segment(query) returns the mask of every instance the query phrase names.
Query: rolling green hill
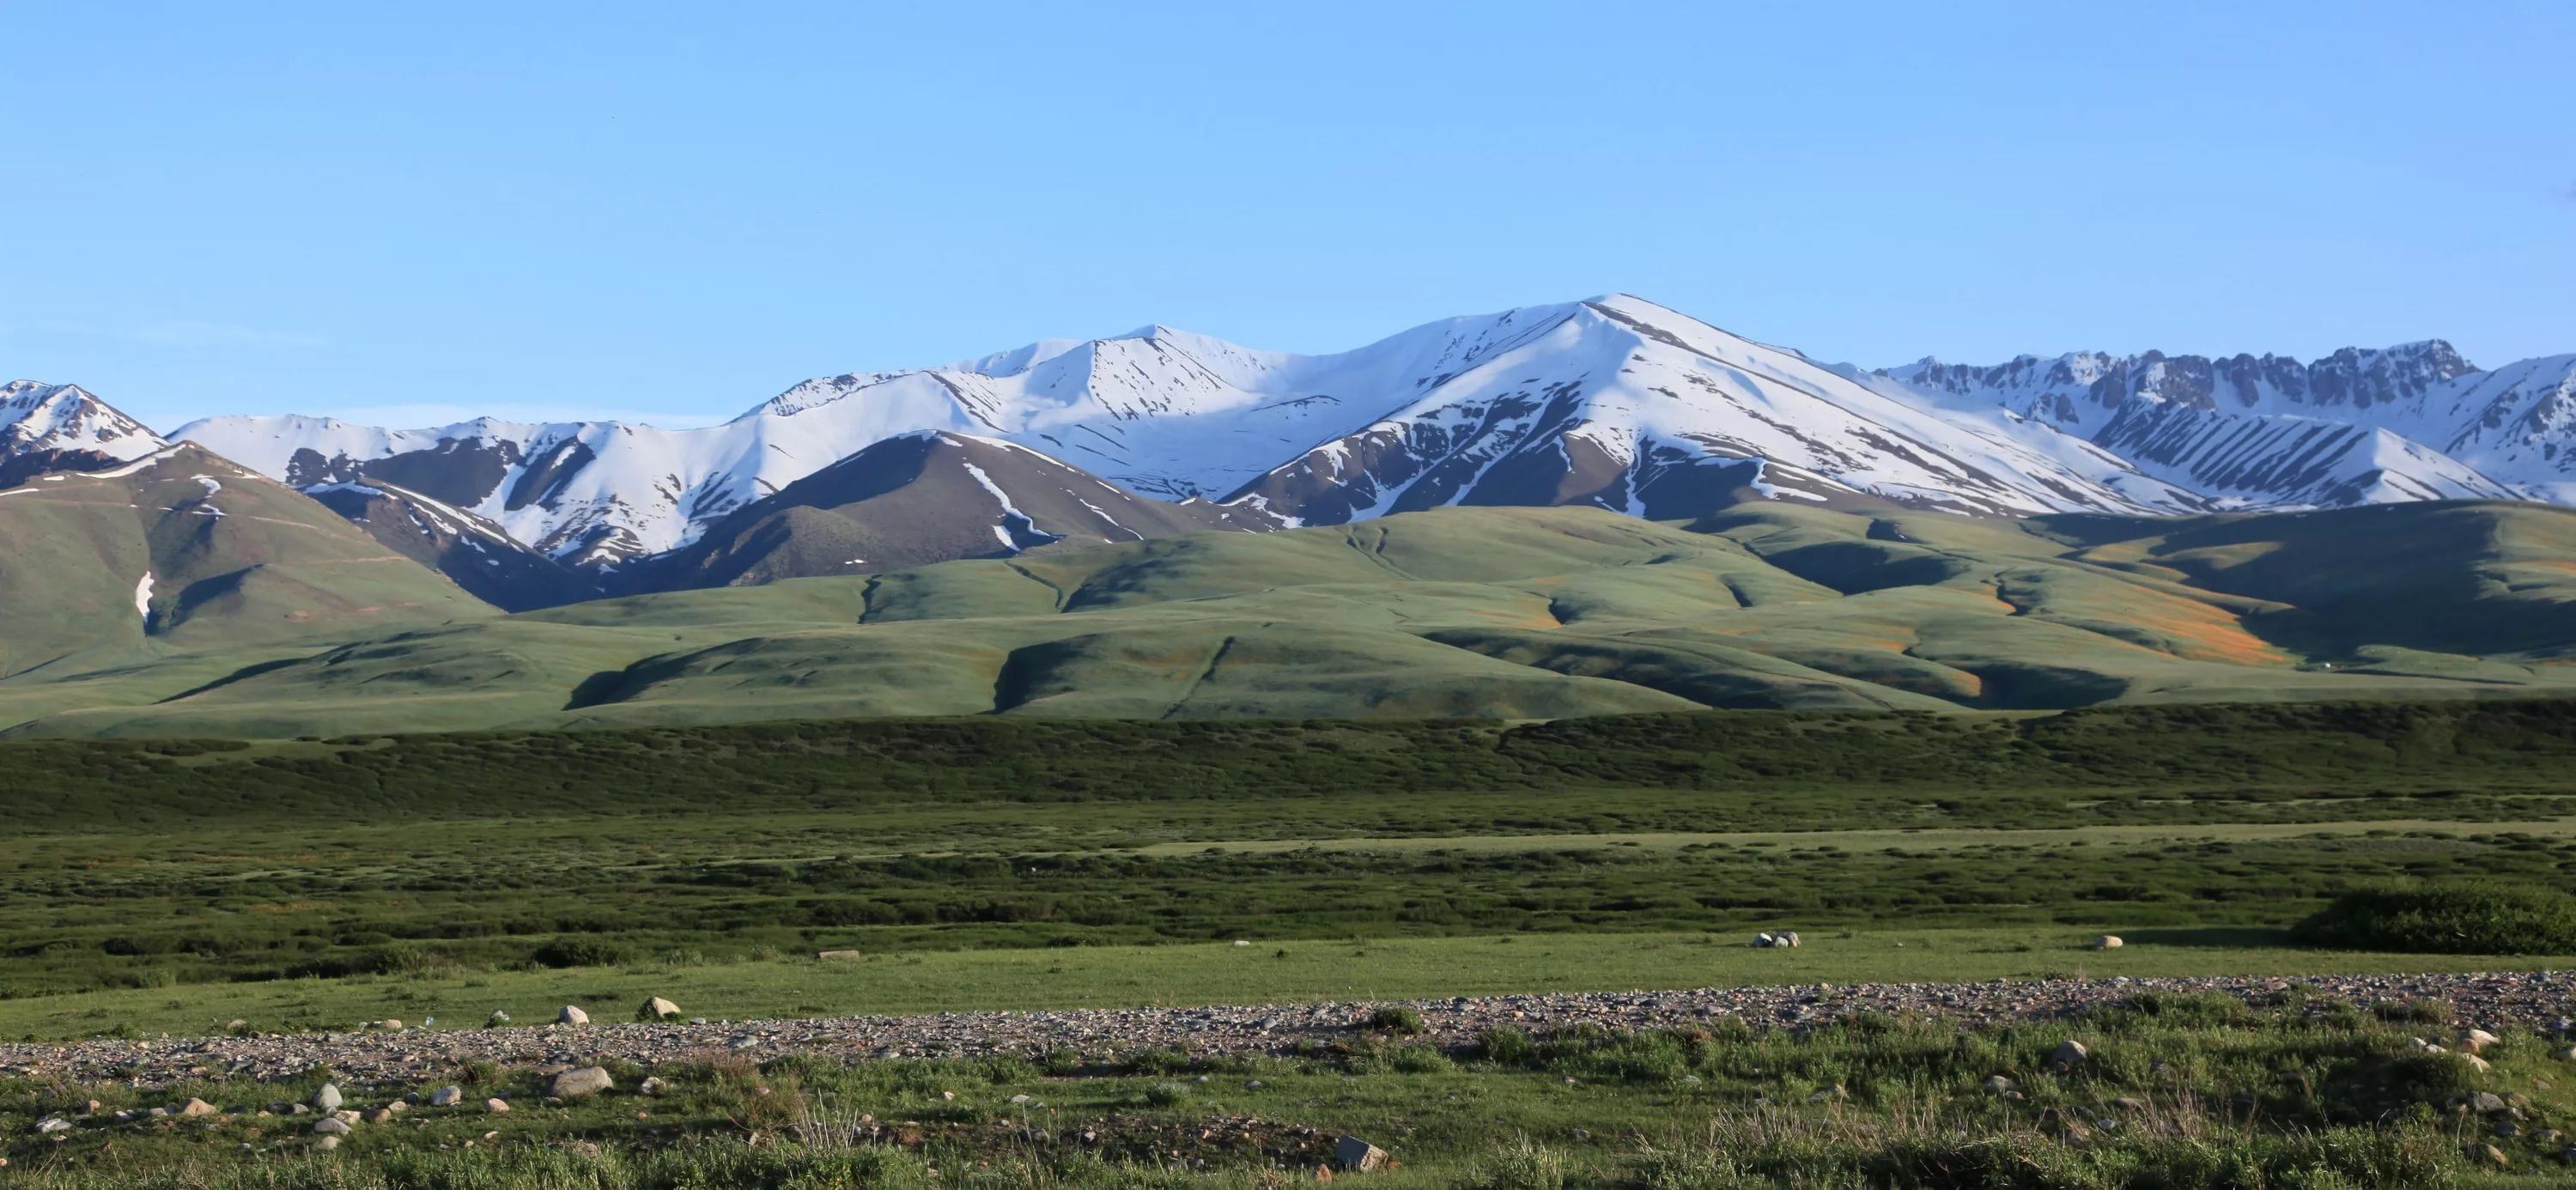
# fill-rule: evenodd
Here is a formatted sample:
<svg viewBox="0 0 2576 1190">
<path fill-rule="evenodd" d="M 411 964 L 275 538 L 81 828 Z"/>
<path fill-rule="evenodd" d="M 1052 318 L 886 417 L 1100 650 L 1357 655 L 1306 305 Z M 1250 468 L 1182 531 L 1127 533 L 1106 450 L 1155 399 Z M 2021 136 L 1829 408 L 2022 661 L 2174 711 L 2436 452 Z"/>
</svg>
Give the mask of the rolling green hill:
<svg viewBox="0 0 2576 1190">
<path fill-rule="evenodd" d="M 181 445 L 109 470 L 44 474 L 0 494 L 0 676 L 0 716 L 20 706 L 52 707 L 161 698 L 222 677 L 256 661 L 299 658 L 332 640 L 358 639 L 409 626 L 485 620 L 498 613 L 431 570 L 389 551 L 315 501 L 193 446 Z"/>
<path fill-rule="evenodd" d="M 1448 508 L 1347 526 L 1255 534 L 1208 533 L 855 576 L 633 597 L 323 641 L 293 656 L 219 640 L 133 668 L 0 682 L 0 709 L 18 735 L 279 736 L 509 727 L 548 728 L 832 717 L 1001 714 L 1143 718 L 1469 716 L 1523 719 L 1720 707 L 2012 710 L 2114 703 L 2472 697 L 2576 690 L 2576 511 L 2536 505 L 2456 503 L 2154 520 L 2070 517 L 2002 521 L 1889 508 L 1846 510 L 1766 502 L 1688 523 L 1654 523 L 1583 508 Z M 119 698 L 158 678 L 159 693 Z"/>
</svg>

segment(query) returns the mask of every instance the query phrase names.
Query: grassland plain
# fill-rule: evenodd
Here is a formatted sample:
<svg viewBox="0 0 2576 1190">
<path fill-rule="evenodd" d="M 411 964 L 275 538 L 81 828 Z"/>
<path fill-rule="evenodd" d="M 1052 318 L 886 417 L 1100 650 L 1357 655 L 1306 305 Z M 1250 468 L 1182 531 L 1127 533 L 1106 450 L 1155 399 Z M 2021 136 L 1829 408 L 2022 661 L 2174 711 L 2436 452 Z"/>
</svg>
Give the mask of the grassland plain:
<svg viewBox="0 0 2576 1190">
<path fill-rule="evenodd" d="M 1990 710 L 2192 701 L 2470 698 L 2576 690 L 2576 511 L 2537 505 L 2432 503 L 2319 512 L 2135 520 L 2083 516 L 1988 521 L 1888 507 L 1873 512 L 1752 504 L 1686 523 L 1653 523 L 1592 509 L 1448 508 L 1344 526 L 1258 534 L 1219 533 L 949 562 L 912 570 L 603 600 L 508 617 L 468 613 L 401 631 L 360 631 L 340 616 L 298 639 L 281 639 L 268 619 L 218 639 L 168 639 L 114 664 L 65 660 L 0 680 L 0 725 L 16 736 L 291 737 L 398 731 L 573 728 L 864 716 L 983 715 L 1162 719 L 1482 716 L 1525 719 L 1716 708 Z"/>
<path fill-rule="evenodd" d="M 1371 1000 L 1530 991 L 2182 974 L 2300 975 L 2566 967 L 2576 956 L 2404 955 L 2302 949 L 2285 929 L 2343 889 L 2395 879 L 2576 884 L 2576 701 L 2119 706 L 2062 713 L 1719 712 L 1548 721 L 1104 721 L 995 717 L 262 741 L 26 740 L 0 744 L 0 1035 L 47 1039 L 343 1029 L 388 1017 L 445 1028 L 664 996 L 715 1019 L 952 1010 Z M 2210 1186 L 2537 1185 L 2570 1109 L 2553 1039 L 2516 1033 L 2488 1050 L 2489 1072 L 2411 1050 L 2408 1036 L 2456 1033 L 2441 1008 L 2191 1002 L 2046 1025 L 1867 1020 L 1794 1039 L 1715 1032 L 1502 1036 L 1444 1051 L 1387 1034 L 1278 1059 L 1108 1052 L 959 1065 L 699 1056 L 657 1070 L 670 1093 L 580 1101 L 545 1104 L 531 1072 L 470 1066 L 351 1092 L 367 1105 L 450 1082 L 517 1101 L 510 1115 L 424 1108 L 319 1152 L 304 1122 L 258 1111 L 309 1088 L 209 1076 L 168 1093 L 0 1077 L 0 1148 L 27 1185 L 265 1187 L 1274 1185 L 1353 1131 L 1399 1154 L 1385 1186 Z M 50 1113 L 178 1105 L 194 1095 L 215 1115 L 33 1130 Z M 2079 1032 L 2101 1064 L 2059 1074 L 2046 1055 Z M 2519 1121 L 2449 1109 L 2474 1090 L 2510 1097 Z M 1807 939 L 1796 951 L 1748 948 L 1751 931 L 1787 926 Z"/>
<path fill-rule="evenodd" d="M 1110 963 L 1132 963 L 1153 986 L 1111 988 L 1170 1000 L 1259 994 L 1260 975 L 1117 948 L 1252 938 L 1296 956 L 1265 966 L 1294 994 L 1437 992 L 1424 978 L 1318 983 L 1333 946 L 1483 938 L 1636 938 L 1638 961 L 1507 959 L 1479 987 L 1556 986 L 1586 970 L 1635 984 L 1707 982 L 1726 964 L 1664 944 L 1696 936 L 1734 942 L 1768 924 L 1851 935 L 1841 977 L 1913 978 L 1905 969 L 1987 951 L 1953 973 L 1980 976 L 2066 968 L 2058 945 L 2082 930 L 2119 929 L 2180 970 L 2273 969 L 2284 928 L 2342 889 L 2392 878 L 2515 880 L 2564 888 L 2576 866 L 2576 704 L 2546 701 L 2114 708 L 2045 716 L 1750 712 L 1502 724 L 1416 723 L 844 722 L 492 736 L 378 737 L 247 745 L 35 740 L 0 747 L 0 787 L 12 828 L 0 852 L 1 1020 L 50 1036 L 168 1021 L 267 983 L 296 995 L 231 1014 L 300 1025 L 347 1023 L 336 978 L 397 977 L 412 989 L 539 996 L 550 979 L 598 981 L 619 970 L 747 988 L 713 1001 L 724 1012 L 871 1009 L 909 962 L 960 950 L 1065 956 L 1064 1003 L 1092 1003 Z M 855 948 L 876 956 L 819 992 L 809 969 L 768 959 Z M 117 988 L 136 1019 L 73 1014 L 61 998 Z M 1956 943 L 1895 953 L 1907 931 L 1962 931 Z M 1357 970 L 1405 971 L 1391 952 Z"/>
</svg>

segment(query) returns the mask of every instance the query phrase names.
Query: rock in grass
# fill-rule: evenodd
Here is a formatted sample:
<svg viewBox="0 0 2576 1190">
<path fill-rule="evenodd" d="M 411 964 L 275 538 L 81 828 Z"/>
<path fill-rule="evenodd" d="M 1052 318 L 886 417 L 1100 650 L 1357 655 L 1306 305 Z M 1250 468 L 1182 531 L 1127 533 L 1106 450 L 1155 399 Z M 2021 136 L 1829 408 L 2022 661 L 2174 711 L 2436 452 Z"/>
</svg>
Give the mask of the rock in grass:
<svg viewBox="0 0 2576 1190">
<path fill-rule="evenodd" d="M 2510 1105 L 2501 1097 L 2491 1092 L 2479 1091 L 2468 1097 L 2467 1106 L 2476 1113 L 2483 1115 L 2497 1115 L 2506 1112 Z"/>
<path fill-rule="evenodd" d="M 862 957 L 862 951 L 851 949 L 841 949 L 839 950 L 829 950 L 817 952 L 815 957 L 819 960 L 831 961 L 848 960 L 854 960 Z"/>
<path fill-rule="evenodd" d="M 506 1114 L 511 1110 L 508 1102 L 496 1097 L 487 1099 L 484 1105 L 485 1110 L 490 1114 Z"/>
<path fill-rule="evenodd" d="M 674 1019 L 681 1015 L 681 1008 L 670 1000 L 656 996 L 648 998 L 640 1007 L 638 1014 L 640 1019 L 655 1021 Z"/>
<path fill-rule="evenodd" d="M 2086 1062 L 2089 1057 L 2089 1052 L 2083 1044 L 2073 1039 L 2067 1039 L 2057 1047 L 2050 1060 L 2052 1066 L 2061 1072 L 2073 1070 Z"/>
<path fill-rule="evenodd" d="M 2117 949 L 2124 946 L 2124 940 L 2116 935 L 2105 934 L 2098 937 L 2093 944 L 2093 948 L 2099 950 Z"/>
<path fill-rule="evenodd" d="M 353 1131 L 352 1125 L 336 1116 L 327 1116 L 313 1124 L 311 1131 L 317 1134 L 334 1136 L 347 1134 Z"/>
<path fill-rule="evenodd" d="M 449 1085 L 438 1089 L 431 1094 L 430 1106 L 439 1107 L 453 1106 L 461 1102 L 463 1094 L 461 1087 L 454 1085 Z"/>
<path fill-rule="evenodd" d="M 2463 1045 L 2470 1053 L 2481 1053 L 2487 1046 L 2495 1044 L 2500 1040 L 2497 1036 L 2482 1029 L 2470 1028 L 2463 1036 Z"/>
<path fill-rule="evenodd" d="M 1359 1137 L 1344 1135 L 1337 1139 L 1334 1162 L 1339 1169 L 1349 1172 L 1370 1172 L 1385 1168 L 1389 1158 L 1385 1151 Z"/>
<path fill-rule="evenodd" d="M 586 1012 L 577 1006 L 565 1005 L 559 1011 L 557 1023 L 567 1025 L 585 1025 L 589 1023 L 589 1018 Z"/>
<path fill-rule="evenodd" d="M 325 1135 L 320 1137 L 314 1142 L 314 1146 L 323 1151 L 331 1151 L 340 1146 L 342 1139 L 340 1135 Z"/>
<path fill-rule="evenodd" d="M 75 1126 L 70 1121 L 61 1117 L 49 1117 L 37 1122 L 36 1131 L 41 1135 L 46 1135 L 69 1131 Z"/>
<path fill-rule="evenodd" d="M 310 1100 L 311 1106 L 320 1111 L 327 1113 L 339 1110 L 345 1101 L 342 1092 L 333 1083 L 325 1083 L 318 1089 Z"/>
<path fill-rule="evenodd" d="M 2478 1142 L 2471 1142 L 2463 1146 L 2464 1155 L 2473 1163 L 2490 1168 L 2501 1169 L 2507 1167 L 2510 1163 L 2506 1154 L 2495 1145 Z"/>
<path fill-rule="evenodd" d="M 550 1097 L 566 1099 L 578 1099 L 611 1089 L 613 1082 L 608 1072 L 601 1067 L 588 1066 L 567 1070 L 557 1074 L 548 1082 L 546 1094 Z"/>
<path fill-rule="evenodd" d="M 177 1114 L 183 1118 L 199 1118 L 217 1113 L 217 1108 L 201 1099 L 192 1097 L 178 1109 Z"/>
<path fill-rule="evenodd" d="M 661 1095 L 667 1086 L 663 1079 L 656 1077 L 647 1077 L 641 1081 L 638 1087 L 639 1094 L 649 1097 L 653 1097 Z"/>
<path fill-rule="evenodd" d="M 1983 1082 L 1983 1088 L 1988 1094 L 2001 1096 L 2013 1092 L 2017 1084 L 2009 1077 L 1998 1074 L 1991 1076 Z"/>
</svg>

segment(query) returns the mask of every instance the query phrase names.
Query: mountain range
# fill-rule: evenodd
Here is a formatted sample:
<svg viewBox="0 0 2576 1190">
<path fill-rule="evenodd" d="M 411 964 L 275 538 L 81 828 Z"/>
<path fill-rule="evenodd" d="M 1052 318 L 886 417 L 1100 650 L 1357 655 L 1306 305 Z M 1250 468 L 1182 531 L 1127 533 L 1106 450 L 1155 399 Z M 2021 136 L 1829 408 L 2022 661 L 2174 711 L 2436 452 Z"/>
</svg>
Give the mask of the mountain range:
<svg viewBox="0 0 2576 1190">
<path fill-rule="evenodd" d="M 2166 699 L 2469 696 L 2566 687 L 2576 670 L 2576 509 L 2576 403 L 2576 355 L 2479 370 L 2439 341 L 2298 360 L 2095 354 L 1862 370 L 1743 338 L 1633 297 L 1615 296 L 1432 323 L 1338 356 L 1260 352 L 1158 326 L 1102 340 L 1045 342 L 944 368 L 811 379 L 715 427 L 480 421 L 401 431 L 306 417 L 212 417 L 160 435 L 78 386 L 17 381 L 0 392 L 0 729 L 39 733 L 250 735 L 905 713 L 1520 715 L 1751 706 L 2018 708 Z"/>
<path fill-rule="evenodd" d="M 937 560 L 1197 529 L 1337 524 L 1446 505 L 1590 505 L 1658 520 L 1694 516 L 1752 498 L 1832 503 L 1858 496 L 1979 516 L 2083 512 L 2143 515 L 2343 506 L 2420 499 L 2576 499 L 2576 356 L 2543 357 L 2483 372 L 2439 340 L 2321 358 L 2076 354 L 1975 367 L 1928 360 L 1880 370 L 1825 364 L 1624 295 L 1438 321 L 1338 355 L 1263 352 L 1157 325 L 1105 339 L 1048 341 L 940 368 L 807 379 L 722 425 L 676 430 L 615 421 L 532 424 L 483 419 L 426 429 L 389 429 L 303 416 L 212 416 L 171 434 L 305 491 L 386 492 L 450 523 L 473 517 L 531 556 L 508 566 L 532 576 L 499 599 L 510 608 L 680 585 L 899 568 Z M 79 389 L 11 385 L 0 465 L 19 471 L 129 459 L 162 441 Z M 1091 505 L 978 483 L 953 500 L 843 501 L 817 516 L 820 486 L 896 489 L 920 448 L 886 444 L 930 432 L 960 451 L 1021 447 L 1068 473 L 1039 486 L 1100 492 Z M 502 567 L 470 549 L 442 569 L 492 572 Z"/>
</svg>

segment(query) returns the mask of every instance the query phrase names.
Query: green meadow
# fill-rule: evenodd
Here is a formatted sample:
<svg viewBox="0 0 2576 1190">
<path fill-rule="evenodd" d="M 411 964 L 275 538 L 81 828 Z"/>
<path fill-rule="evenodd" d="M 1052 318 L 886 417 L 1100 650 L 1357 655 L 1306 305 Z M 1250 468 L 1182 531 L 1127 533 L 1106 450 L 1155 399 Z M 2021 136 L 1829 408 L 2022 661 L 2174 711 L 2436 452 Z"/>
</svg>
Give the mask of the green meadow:
<svg viewBox="0 0 2576 1190">
<path fill-rule="evenodd" d="M 2576 511 L 2535 504 L 2426 503 L 2319 512 L 2139 519 L 2069 516 L 1994 521 L 1897 508 L 1853 511 L 1763 503 L 1664 524 L 1583 508 L 1447 508 L 1349 525 L 1042 550 L 880 574 L 644 595 L 506 616 L 404 595 L 399 626 L 316 596 L 205 602 L 184 626 L 145 640 L 126 603 L 101 595 L 76 616 L 43 599 L 46 566 L 0 562 L 0 600 L 28 599 L 76 622 L 30 621 L 0 687 L 0 730 L 17 737 L 262 738 L 507 729 L 549 730 L 859 717 L 967 716 L 1156 720 L 1475 717 L 1520 720 L 1719 709 L 2002 711 L 2124 704 L 2525 697 L 2576 690 Z"/>
</svg>

